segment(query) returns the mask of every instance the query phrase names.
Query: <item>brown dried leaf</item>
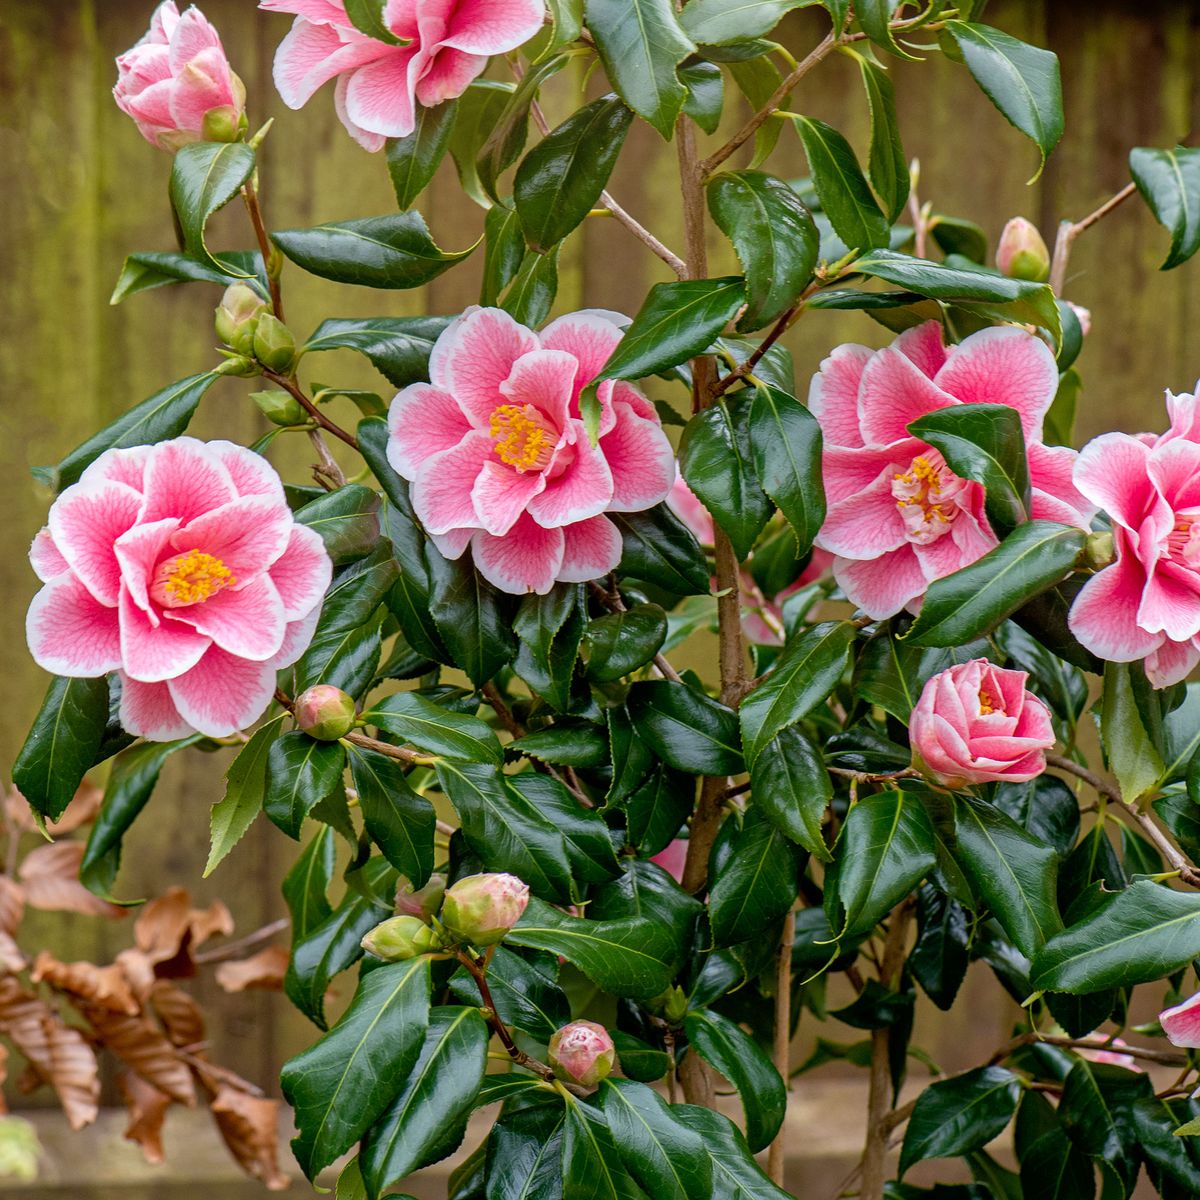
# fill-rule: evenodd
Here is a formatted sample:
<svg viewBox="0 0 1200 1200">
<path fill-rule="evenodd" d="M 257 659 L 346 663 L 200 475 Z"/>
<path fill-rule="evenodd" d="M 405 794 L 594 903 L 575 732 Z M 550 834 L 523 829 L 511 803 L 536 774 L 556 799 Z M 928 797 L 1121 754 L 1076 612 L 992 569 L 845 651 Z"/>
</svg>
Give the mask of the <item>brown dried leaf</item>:
<svg viewBox="0 0 1200 1200">
<path fill-rule="evenodd" d="M 63 836 L 94 820 L 100 810 L 104 790 L 85 780 L 81 785 L 58 821 L 47 821 L 45 828 L 53 837 Z M 8 793 L 5 802 L 5 810 L 10 824 L 23 832 L 35 832 L 39 830 L 31 808 L 20 792 L 13 788 Z"/>
<path fill-rule="evenodd" d="M 66 840 L 38 847 L 25 856 L 19 869 L 27 903 L 37 909 L 72 912 L 116 919 L 123 919 L 128 914 L 124 908 L 109 903 L 92 894 L 78 879 L 79 868 L 85 849 L 83 842 Z"/>
<path fill-rule="evenodd" d="M 193 976 L 196 971 L 190 952 L 216 934 L 231 934 L 234 927 L 233 918 L 225 904 L 218 900 L 205 910 L 193 909 L 188 891 L 177 887 L 171 889 L 145 906 L 135 922 L 134 930 L 136 945 L 153 965 L 158 976 L 172 978 Z"/>
<path fill-rule="evenodd" d="M 51 1065 L 49 1081 L 57 1093 L 70 1127 L 75 1131 L 95 1121 L 99 1109 L 100 1087 L 99 1070 L 95 1054 L 90 1044 L 79 1030 L 63 1024 L 55 1015 L 42 1019 L 50 1054 Z"/>
<path fill-rule="evenodd" d="M 211 1105 L 211 1110 L 221 1135 L 233 1156 L 248 1175 L 262 1181 L 270 1191 L 284 1190 L 290 1186 L 290 1179 L 280 1171 L 278 1164 L 278 1135 L 279 1101 L 252 1096 L 226 1083 L 220 1087 Z"/>
<path fill-rule="evenodd" d="M 16 979 L 10 976 L 0 977 L 0 1030 L 17 1046 L 41 1081 L 48 1083 L 52 1066 L 51 1057 L 43 1024 L 45 1018 L 54 1016 L 53 1010 L 40 998 L 24 989 Z"/>
<path fill-rule="evenodd" d="M 176 1101 L 189 1107 L 196 1104 L 195 1089 L 190 1069 L 158 1027 L 146 1018 L 114 1013 L 99 1007 L 84 1003 L 81 1007 L 100 1041 L 132 1070 Z"/>
<path fill-rule="evenodd" d="M 129 947 L 116 955 L 115 962 L 122 970 L 132 990 L 141 1003 L 145 1004 L 156 979 L 153 965 L 141 951 Z"/>
<path fill-rule="evenodd" d="M 4 1115 L 8 1113 L 8 1106 L 3 1091 L 3 1084 L 7 1081 L 7 1076 L 9 1052 L 8 1047 L 0 1042 L 0 1115 Z"/>
<path fill-rule="evenodd" d="M 204 1042 L 206 1034 L 204 1016 L 198 1004 L 189 994 L 166 980 L 157 980 L 150 991 L 150 1000 L 166 1031 L 168 1039 L 177 1047 L 194 1047 Z"/>
<path fill-rule="evenodd" d="M 0 875 L 0 930 L 14 936 L 17 931 L 24 913 L 25 903 L 25 890 L 13 879 L 7 875 Z"/>
<path fill-rule="evenodd" d="M 254 988 L 278 991 L 282 990 L 284 977 L 289 963 L 289 950 L 280 946 L 269 946 L 244 959 L 224 962 L 215 969 L 215 980 L 226 992 L 235 993 Z"/>
<path fill-rule="evenodd" d="M 146 1081 L 139 1075 L 131 1071 L 122 1071 L 117 1078 L 118 1087 L 129 1112 L 129 1122 L 123 1137 L 139 1145 L 147 1162 L 153 1165 L 161 1164 L 165 1158 L 162 1137 L 163 1126 L 166 1113 L 172 1103 L 171 1098 Z"/>
<path fill-rule="evenodd" d="M 16 973 L 25 969 L 28 964 L 24 954 L 17 942 L 10 934 L 0 931 L 0 972 L 7 973 Z"/>
<path fill-rule="evenodd" d="M 48 951 L 41 951 L 34 962 L 31 977 L 34 982 L 44 982 L 57 989 L 112 1011 L 135 1015 L 139 1013 L 141 1006 L 130 989 L 126 976 L 119 965 L 113 964 L 102 967 L 87 961 L 68 963 L 61 962 Z"/>
</svg>

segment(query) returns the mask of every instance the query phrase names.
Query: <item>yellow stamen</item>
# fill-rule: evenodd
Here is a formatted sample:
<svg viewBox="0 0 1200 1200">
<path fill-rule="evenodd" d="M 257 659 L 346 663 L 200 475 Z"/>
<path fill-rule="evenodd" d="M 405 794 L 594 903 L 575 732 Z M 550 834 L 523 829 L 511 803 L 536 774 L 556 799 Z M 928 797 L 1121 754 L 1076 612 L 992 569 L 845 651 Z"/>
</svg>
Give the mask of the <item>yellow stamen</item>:
<svg viewBox="0 0 1200 1200">
<path fill-rule="evenodd" d="M 506 404 L 498 407 L 493 411 L 490 421 L 490 434 L 495 441 L 494 448 L 500 460 L 521 472 L 544 469 L 548 463 L 554 448 L 549 437 L 550 431 L 535 409 L 530 405 L 519 406 Z"/>
<path fill-rule="evenodd" d="M 985 689 L 981 688 L 978 694 L 980 715 L 988 715 L 997 711 L 999 707 L 996 703 L 994 699 Z"/>
<path fill-rule="evenodd" d="M 218 558 L 197 549 L 169 559 L 158 567 L 151 588 L 152 597 L 165 607 L 172 608 L 201 603 L 227 586 L 235 584 L 236 580 L 229 568 Z"/>
</svg>

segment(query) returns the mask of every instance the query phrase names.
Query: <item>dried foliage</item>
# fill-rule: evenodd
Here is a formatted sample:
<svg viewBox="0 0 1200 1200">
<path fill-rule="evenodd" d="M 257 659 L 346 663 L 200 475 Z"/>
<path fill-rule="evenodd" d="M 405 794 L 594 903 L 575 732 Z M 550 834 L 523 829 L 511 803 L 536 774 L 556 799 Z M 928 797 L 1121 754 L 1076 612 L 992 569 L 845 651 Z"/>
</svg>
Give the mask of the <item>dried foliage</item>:
<svg viewBox="0 0 1200 1200">
<path fill-rule="evenodd" d="M 215 974 L 216 981 L 226 992 L 235 993 L 251 989 L 281 991 L 290 956 L 285 948 L 278 946 L 269 946 L 246 958 L 224 962 L 217 967 Z"/>
</svg>

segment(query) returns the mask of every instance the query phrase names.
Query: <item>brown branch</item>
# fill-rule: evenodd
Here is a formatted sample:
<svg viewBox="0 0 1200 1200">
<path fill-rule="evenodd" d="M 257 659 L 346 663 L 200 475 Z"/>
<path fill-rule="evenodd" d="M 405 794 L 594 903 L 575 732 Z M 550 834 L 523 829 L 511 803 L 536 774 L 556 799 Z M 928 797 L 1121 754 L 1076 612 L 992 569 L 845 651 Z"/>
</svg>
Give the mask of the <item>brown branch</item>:
<svg viewBox="0 0 1200 1200">
<path fill-rule="evenodd" d="M 499 1017 L 486 977 L 485 966 L 465 951 L 459 950 L 456 954 L 457 960 L 468 970 L 478 987 L 483 1005 L 482 1013 L 514 1063 L 531 1071 L 549 1083 L 555 1081 L 555 1073 L 550 1067 L 534 1059 L 518 1048 L 507 1028 Z"/>
<path fill-rule="evenodd" d="M 435 757 L 404 747 L 381 741 L 356 731 L 346 734 L 343 740 L 362 748 L 371 750 L 401 762 L 412 765 L 428 765 L 436 761 Z"/>
<path fill-rule="evenodd" d="M 668 265 L 679 279 L 687 279 L 687 267 L 683 260 L 646 228 L 614 199 L 611 193 L 606 190 L 601 193 L 600 201 L 610 214 L 659 258 Z"/>
<path fill-rule="evenodd" d="M 599 601 L 613 613 L 623 613 L 628 611 L 618 591 L 614 588 L 610 590 L 606 588 L 597 581 L 589 581 L 589 588 Z M 668 660 L 660 653 L 656 653 L 653 660 L 655 667 L 663 677 L 674 682 L 683 682 L 682 678 Z"/>
<path fill-rule="evenodd" d="M 494 683 L 490 682 L 483 685 L 481 692 L 484 698 L 494 710 L 506 730 L 516 739 L 525 736 L 526 731 L 523 725 L 518 721 L 499 690 Z"/>
<path fill-rule="evenodd" d="M 988 1065 L 996 1065 L 1024 1046 L 1042 1043 L 1053 1046 L 1072 1049 L 1109 1052 L 1125 1055 L 1161 1065 L 1174 1066 L 1184 1066 L 1188 1064 L 1188 1056 L 1146 1047 L 1113 1044 L 1113 1038 L 1073 1038 L 1066 1036 L 1043 1033 L 1034 1030 L 1018 1036 L 995 1052 L 988 1061 Z"/>
<path fill-rule="evenodd" d="M 773 1058 L 776 1069 L 786 1084 L 790 1077 L 792 956 L 795 937 L 795 911 L 794 906 L 785 919 L 776 955 Z M 782 1186 L 784 1178 L 786 1122 L 770 1144 L 768 1159 L 768 1174 L 775 1184 Z"/>
<path fill-rule="evenodd" d="M 764 356 L 790 326 L 800 311 L 804 300 L 816 285 L 815 280 L 794 305 L 787 310 L 776 322 L 768 334 L 749 356 L 716 384 L 712 390 L 713 398 L 719 397 L 736 382 L 750 375 Z"/>
<path fill-rule="evenodd" d="M 274 253 L 262 214 L 256 187 L 252 179 L 242 187 L 242 194 L 263 260 L 264 268 L 267 274 L 271 302 L 274 315 L 283 323 L 284 317 L 280 285 L 278 273 L 271 270 L 271 263 Z"/>
<path fill-rule="evenodd" d="M 197 953 L 193 957 L 197 965 L 223 961 L 236 957 L 243 952 L 263 942 L 269 941 L 289 928 L 291 923 L 289 918 L 283 917 L 267 924 L 239 939 L 216 948 Z"/>
<path fill-rule="evenodd" d="M 1060 223 L 1055 243 L 1049 280 L 1051 287 L 1055 294 L 1061 296 L 1065 283 L 1067 266 L 1074 241 L 1077 237 L 1117 208 L 1137 192 L 1136 185 L 1131 182 L 1116 193 L 1096 210 L 1077 222 L 1064 221 Z"/>
<path fill-rule="evenodd" d="M 269 370 L 264 370 L 263 375 L 293 396 L 301 405 L 316 424 L 352 448 L 358 450 L 357 438 L 327 418 L 303 391 L 294 379 Z"/>
</svg>

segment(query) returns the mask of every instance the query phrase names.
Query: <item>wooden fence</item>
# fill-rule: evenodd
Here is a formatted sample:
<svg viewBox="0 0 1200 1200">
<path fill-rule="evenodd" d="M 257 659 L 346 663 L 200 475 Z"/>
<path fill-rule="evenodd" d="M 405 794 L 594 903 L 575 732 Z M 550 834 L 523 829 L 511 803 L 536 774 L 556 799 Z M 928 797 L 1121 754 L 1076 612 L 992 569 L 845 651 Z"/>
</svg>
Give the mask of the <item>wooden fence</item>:
<svg viewBox="0 0 1200 1200">
<path fill-rule="evenodd" d="M 29 467 L 56 459 L 95 428 L 160 387 L 212 363 L 214 289 L 201 285 L 155 291 L 112 309 L 107 301 L 126 251 L 173 248 L 166 193 L 169 159 L 146 144 L 110 101 L 114 56 L 141 36 L 152 0 L 4 0 L 0 15 L 0 474 L 9 490 L 0 529 L 0 657 L 7 700 L 0 709 L 0 762 L 6 775 L 46 682 L 25 654 L 21 622 L 36 585 L 25 550 L 44 518 L 48 497 L 30 478 Z M 1182 0 L 993 0 L 987 19 L 1016 35 L 1056 50 L 1062 61 L 1067 120 L 1064 140 L 1037 185 L 1026 186 L 1037 152 L 990 107 L 962 69 L 934 54 L 925 64 L 892 63 L 907 153 L 921 161 L 921 194 L 940 211 L 975 218 L 994 239 L 1007 217 L 1023 213 L 1050 234 L 1063 217 L 1081 217 L 1127 181 L 1126 152 L 1133 145 L 1165 146 L 1192 134 L 1200 92 L 1200 1 Z M 1167 237 L 1135 202 L 1076 243 L 1067 295 L 1093 312 L 1093 331 L 1079 363 L 1085 379 L 1078 435 L 1162 426 L 1162 389 L 1189 390 L 1200 371 L 1200 265 L 1158 275 Z M 205 0 L 247 90 L 252 124 L 277 118 L 260 160 L 267 222 L 281 228 L 391 211 L 394 204 L 382 158 L 367 156 L 345 135 L 324 92 L 300 114 L 284 109 L 270 83 L 270 62 L 288 19 L 258 12 L 251 0 Z M 244 932 L 281 914 L 276 879 L 295 848 L 262 822 L 211 880 L 200 883 L 208 836 L 208 806 L 218 797 L 225 758 L 189 755 L 170 765 L 149 813 L 130 838 L 120 890 L 131 897 L 174 881 L 228 901 Z M 631 311 L 665 269 L 612 221 L 592 221 L 564 254 L 558 311 L 586 305 Z M 478 262 L 407 294 L 332 287 L 290 268 L 285 273 L 288 322 L 304 335 L 323 317 L 454 312 L 475 299 Z M 208 991 L 217 1056 L 270 1086 L 281 1060 L 313 1033 L 277 999 Z M 635 131 L 611 187 L 618 200 L 673 246 L 682 244 L 672 149 L 645 127 Z M 919 1025 L 916 1040 L 947 1068 L 970 1062 L 1004 1036 L 1012 1011 L 992 1000 Z M 834 123 L 865 153 L 867 113 L 853 64 L 838 59 L 807 78 L 795 106 Z M 887 335 L 860 313 L 807 318 L 789 335 L 801 391 L 824 353 L 844 339 L 881 344 Z M 128 942 L 127 928 L 81 918 L 37 917 L 32 932 L 64 958 L 111 954 Z M 442 245 L 459 249 L 481 234 L 481 212 L 459 195 L 452 169 L 444 168 L 421 205 Z M 261 427 L 241 381 L 223 381 L 206 398 L 196 433 L 250 439 Z M 313 365 L 319 379 L 379 387 L 363 364 L 348 353 Z M 213 224 L 214 245 L 248 245 L 243 214 L 232 207 Z M 801 12 L 785 40 L 801 49 L 821 35 L 817 16 Z M 785 130 L 777 171 L 788 176 L 804 172 L 798 142 Z M 714 273 L 734 266 L 728 247 L 714 245 Z"/>
</svg>

